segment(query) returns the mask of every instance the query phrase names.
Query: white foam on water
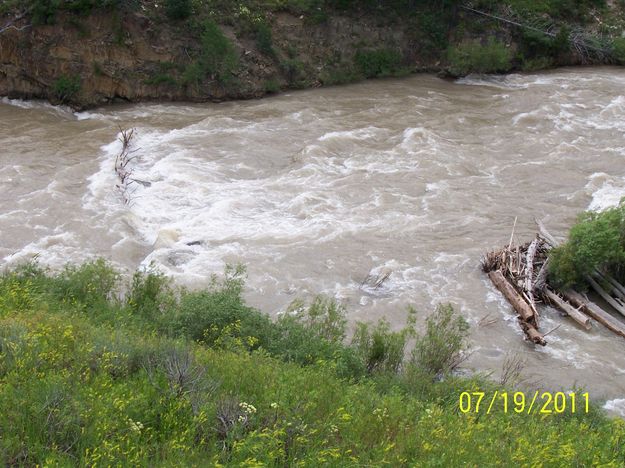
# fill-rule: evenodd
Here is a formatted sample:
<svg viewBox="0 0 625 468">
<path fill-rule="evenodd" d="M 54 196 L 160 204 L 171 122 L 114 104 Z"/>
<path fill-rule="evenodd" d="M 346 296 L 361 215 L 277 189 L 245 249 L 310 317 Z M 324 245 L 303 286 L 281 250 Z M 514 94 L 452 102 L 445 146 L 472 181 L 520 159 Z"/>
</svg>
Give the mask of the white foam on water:
<svg viewBox="0 0 625 468">
<path fill-rule="evenodd" d="M 591 193 L 592 199 L 588 207 L 589 210 L 596 211 L 602 211 L 608 208 L 617 206 L 625 196 L 625 178 L 620 179 L 604 173 L 595 173 L 590 176 L 585 189 Z"/>
<path fill-rule="evenodd" d="M 179 230 L 181 238 L 166 249 L 159 249 L 148 256 L 143 263 L 158 262 L 174 274 L 205 275 L 221 269 L 226 257 L 245 256 L 249 244 L 274 246 L 274 251 L 268 249 L 268 257 L 275 256 L 275 248 L 285 243 L 304 244 L 328 242 L 345 235 L 374 230 L 385 232 L 407 228 L 417 220 L 416 215 L 388 210 L 372 218 L 371 210 L 380 204 L 381 192 L 375 188 L 365 200 L 352 200 L 331 189 L 340 177 L 348 179 L 359 171 L 375 169 L 378 174 L 382 172 L 384 163 L 392 168 L 393 161 L 375 163 L 369 162 L 363 167 L 356 167 L 340 159 L 308 151 L 306 163 L 287 166 L 286 170 L 258 178 L 238 178 L 229 161 L 218 155 L 202 154 L 198 157 L 185 147 L 185 142 L 194 135 L 219 132 L 212 121 L 208 129 L 205 122 L 170 131 L 138 129 L 133 148 L 137 149 L 132 162 L 133 178 L 150 183 L 148 187 L 137 184 L 129 207 L 121 207 L 119 195 L 115 188 L 114 160 L 122 145 L 116 140 L 102 147 L 103 154 L 98 172 L 89 178 L 89 190 L 83 201 L 85 208 L 96 211 L 108 211 L 108 220 L 121 217 L 146 244 L 152 244 L 163 229 Z M 369 138 L 372 130 L 366 129 L 334 138 Z M 201 243 L 198 249 L 185 249 L 186 243 Z M 221 119 L 223 125 L 233 125 L 234 119 Z M 252 126 L 246 125 L 246 132 L 253 132 Z M 177 252 L 173 258 L 170 250 Z"/>
<path fill-rule="evenodd" d="M 37 258 L 41 258 L 43 264 L 61 265 L 67 262 L 67 253 L 68 249 L 76 249 L 79 247 L 77 239 L 72 233 L 66 232 L 59 232 L 59 233 L 42 237 L 39 239 L 26 245 L 18 251 L 3 258 L 3 263 L 9 267 L 18 265 L 33 260 Z M 80 259 L 73 259 L 77 261 Z"/>
<path fill-rule="evenodd" d="M 10 99 L 7 97 L 0 98 L 0 103 L 22 109 L 31 110 L 39 110 L 52 111 L 57 114 L 67 117 L 73 116 L 73 112 L 68 106 L 55 106 L 45 101 L 35 100 Z"/>
<path fill-rule="evenodd" d="M 332 139 L 343 139 L 366 140 L 372 138 L 382 129 L 375 127 L 370 126 L 368 127 L 351 130 L 339 131 L 328 132 L 318 138 L 318 141 L 326 141 Z"/>
<path fill-rule="evenodd" d="M 625 398 L 621 399 L 616 399 L 608 400 L 603 406 L 603 408 L 610 412 L 614 413 L 620 416 L 625 418 Z"/>
</svg>

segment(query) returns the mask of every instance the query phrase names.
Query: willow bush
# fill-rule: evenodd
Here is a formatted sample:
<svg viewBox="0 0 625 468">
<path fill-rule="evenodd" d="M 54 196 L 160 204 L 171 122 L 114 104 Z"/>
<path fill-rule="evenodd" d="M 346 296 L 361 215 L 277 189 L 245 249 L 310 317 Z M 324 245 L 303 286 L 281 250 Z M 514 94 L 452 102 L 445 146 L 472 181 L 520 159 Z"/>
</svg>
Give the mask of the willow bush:
<svg viewBox="0 0 625 468">
<path fill-rule="evenodd" d="M 601 212 L 588 211 L 580 215 L 575 225 L 571 228 L 568 241 L 562 245 L 552 250 L 550 254 L 550 280 L 559 287 L 582 286 L 586 283 L 584 277 L 597 269 L 608 272 L 621 280 L 625 279 L 625 200 L 618 205 Z"/>
</svg>

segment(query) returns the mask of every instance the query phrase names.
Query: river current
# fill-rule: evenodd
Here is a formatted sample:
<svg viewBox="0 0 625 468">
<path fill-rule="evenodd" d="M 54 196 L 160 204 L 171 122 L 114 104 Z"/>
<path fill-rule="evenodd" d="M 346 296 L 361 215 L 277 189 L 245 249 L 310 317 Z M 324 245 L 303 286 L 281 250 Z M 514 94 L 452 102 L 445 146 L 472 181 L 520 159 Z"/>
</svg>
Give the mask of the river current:
<svg viewBox="0 0 625 468">
<path fill-rule="evenodd" d="M 243 263 L 247 268 L 246 299 L 272 316 L 284 310 L 292 300 L 324 293 L 345 303 L 350 321 L 386 319 L 396 328 L 403 326 L 409 304 L 417 308 L 420 324 L 439 302 L 451 302 L 471 324 L 472 353 L 466 367 L 498 376 L 507 355 L 519 355 L 527 362 L 523 376 L 543 388 L 568 390 L 579 387 L 608 402 L 606 407 L 625 416 L 625 341 L 596 323 L 588 333 L 547 307 L 542 312 L 541 331 L 553 330 L 544 349 L 524 343 L 512 310 L 479 269 L 482 253 L 508 243 L 516 217 L 515 239 L 529 241 L 535 232 L 534 218 L 542 219 L 554 235 L 563 238 L 580 211 L 614 206 L 625 193 L 625 70 L 613 68 L 561 69 L 550 73 L 466 78 L 452 83 L 429 75 L 288 93 L 262 100 L 216 104 L 150 104 L 114 106 L 80 113 L 42 103 L 2 99 L 0 103 L 0 268 L 38 257 L 39 262 L 55 268 L 101 255 L 128 272 L 152 264 L 188 287 L 202 287 L 228 263 Z M 144 182 L 131 185 L 130 204 L 123 203 L 114 169 L 120 128 L 135 128 L 131 177 Z M 362 287 L 367 274 L 392 271 L 380 289 Z"/>
</svg>

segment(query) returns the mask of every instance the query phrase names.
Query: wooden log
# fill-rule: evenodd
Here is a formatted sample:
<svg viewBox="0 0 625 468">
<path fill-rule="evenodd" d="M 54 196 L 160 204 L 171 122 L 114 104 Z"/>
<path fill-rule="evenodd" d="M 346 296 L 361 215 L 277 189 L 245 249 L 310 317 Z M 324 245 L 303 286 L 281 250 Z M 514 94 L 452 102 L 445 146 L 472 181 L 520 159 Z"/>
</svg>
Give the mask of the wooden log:
<svg viewBox="0 0 625 468">
<path fill-rule="evenodd" d="M 543 347 L 547 344 L 542 334 L 536 330 L 532 325 L 526 324 L 527 326 L 525 330 L 528 336 L 533 343 L 542 345 Z"/>
<path fill-rule="evenodd" d="M 549 232 L 541 221 L 537 219 L 535 219 L 535 221 L 539 229 L 539 231 L 542 237 L 553 247 L 558 247 L 559 243 Z"/>
<path fill-rule="evenodd" d="M 598 270 L 595 270 L 595 276 L 601 281 L 608 285 L 610 289 L 611 294 L 618 298 L 621 302 L 625 301 L 625 288 L 612 277 L 608 274 L 603 273 Z"/>
<path fill-rule="evenodd" d="M 567 290 L 565 291 L 560 291 L 564 298 L 577 307 L 579 307 L 588 315 L 615 333 L 625 338 L 625 324 L 620 321 L 591 301 L 588 300 L 574 290 Z"/>
<path fill-rule="evenodd" d="M 529 340 L 536 344 L 546 345 L 543 335 L 538 331 L 532 322 L 535 318 L 534 313 L 529 305 L 519 294 L 503 275 L 500 270 L 488 272 L 489 277 L 493 283 L 502 293 L 513 307 L 519 316 L 520 325 Z"/>
<path fill-rule="evenodd" d="M 526 322 L 534 318 L 534 313 L 530 306 L 522 298 L 519 294 L 503 275 L 500 270 L 488 273 L 489 277 L 495 286 L 499 289 L 523 320 Z"/>
<path fill-rule="evenodd" d="M 541 291 L 546 285 L 550 258 L 547 258 L 538 273 L 534 286 L 535 291 Z"/>
<path fill-rule="evenodd" d="M 616 310 L 625 317 L 625 306 L 617 300 L 615 299 L 606 291 L 589 275 L 587 275 L 586 279 L 595 291 L 607 302 Z"/>
<path fill-rule="evenodd" d="M 605 278 L 618 290 L 625 296 L 625 286 L 622 285 L 610 275 L 605 275 L 604 273 Z"/>
<path fill-rule="evenodd" d="M 539 314 L 536 306 L 533 292 L 534 288 L 533 284 L 534 268 L 534 261 L 538 245 L 538 235 L 529 245 L 526 252 L 525 261 L 525 281 L 523 286 L 524 292 L 524 296 L 528 301 L 535 315 L 535 320 L 536 326 L 539 326 Z"/>
<path fill-rule="evenodd" d="M 576 322 L 587 330 L 591 330 L 591 325 L 590 318 L 583 313 L 579 310 L 573 307 L 559 296 L 555 293 L 547 288 L 545 288 L 542 293 L 548 299 L 550 303 L 557 307 L 563 312 Z"/>
<path fill-rule="evenodd" d="M 594 290 L 616 310 L 625 317 L 625 304 L 614 298 L 597 283 L 589 274 L 585 278 Z M 535 219 L 541 234 L 553 247 L 557 247 L 559 244 L 548 231 L 544 225 L 540 220 Z"/>
<path fill-rule="evenodd" d="M 538 240 L 536 237 L 531 243 L 528 248 L 526 254 L 526 269 L 525 286 L 525 290 L 530 300 L 531 305 L 534 305 L 534 301 L 533 292 L 534 288 L 533 283 L 534 269 L 533 267 L 534 259 L 538 245 Z"/>
</svg>

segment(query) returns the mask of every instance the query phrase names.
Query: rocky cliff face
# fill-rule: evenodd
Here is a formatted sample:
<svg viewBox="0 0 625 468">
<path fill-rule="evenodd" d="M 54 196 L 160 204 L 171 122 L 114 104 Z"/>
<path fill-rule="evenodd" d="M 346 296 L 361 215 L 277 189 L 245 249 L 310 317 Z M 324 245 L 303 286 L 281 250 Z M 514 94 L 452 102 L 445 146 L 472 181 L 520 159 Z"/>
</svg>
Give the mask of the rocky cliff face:
<svg viewBox="0 0 625 468">
<path fill-rule="evenodd" d="M 238 58 L 238 66 L 231 71 L 232 79 L 225 83 L 210 76 L 198 82 L 185 81 L 185 72 L 202 53 L 202 45 L 196 33 L 182 25 L 158 21 L 140 12 L 133 12 L 121 17 L 101 12 L 84 17 L 67 14 L 58 15 L 54 25 L 30 25 L 25 17 L 0 34 L 0 95 L 16 98 L 44 98 L 54 103 L 65 102 L 79 109 L 116 101 L 173 100 L 201 101 L 259 97 L 267 93 L 290 87 L 308 87 L 349 80 L 352 70 L 343 69 L 343 64 L 352 64 L 355 51 L 367 46 L 400 51 L 404 64 L 412 68 L 433 65 L 432 61 L 419 61 L 419 52 L 406 28 L 376 22 L 375 18 L 362 18 L 357 21 L 344 17 L 333 17 L 321 24 L 309 24 L 304 17 L 281 13 L 271 16 L 272 53 L 260 52 L 256 39 L 238 33 L 233 26 L 220 25 L 220 30 L 229 39 Z"/>
</svg>

